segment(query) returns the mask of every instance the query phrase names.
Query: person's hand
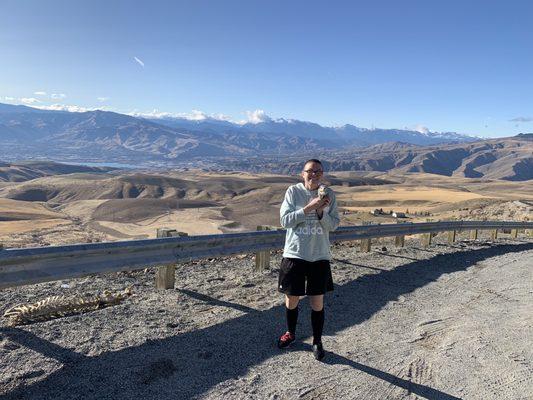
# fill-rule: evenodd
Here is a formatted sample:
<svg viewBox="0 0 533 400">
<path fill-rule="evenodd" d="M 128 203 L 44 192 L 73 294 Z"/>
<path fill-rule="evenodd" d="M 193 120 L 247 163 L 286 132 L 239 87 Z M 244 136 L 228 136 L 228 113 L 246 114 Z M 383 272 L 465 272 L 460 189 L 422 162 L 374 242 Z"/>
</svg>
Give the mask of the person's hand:
<svg viewBox="0 0 533 400">
<path fill-rule="evenodd" d="M 317 215 L 320 220 L 323 216 L 324 209 L 329 206 L 330 202 L 330 200 L 328 196 L 327 196 L 322 199 L 322 204 L 316 210 Z"/>
<path fill-rule="evenodd" d="M 329 199 L 326 197 L 322 199 L 318 197 L 314 197 L 304 208 L 304 213 L 308 214 L 317 210 L 321 207 L 323 207 L 323 204 L 327 198 L 329 202 Z"/>
<path fill-rule="evenodd" d="M 326 207 L 328 207 L 331 202 L 329 196 L 325 196 L 322 200 L 322 202 L 320 206 L 316 209 L 317 213 L 322 213 Z"/>
</svg>

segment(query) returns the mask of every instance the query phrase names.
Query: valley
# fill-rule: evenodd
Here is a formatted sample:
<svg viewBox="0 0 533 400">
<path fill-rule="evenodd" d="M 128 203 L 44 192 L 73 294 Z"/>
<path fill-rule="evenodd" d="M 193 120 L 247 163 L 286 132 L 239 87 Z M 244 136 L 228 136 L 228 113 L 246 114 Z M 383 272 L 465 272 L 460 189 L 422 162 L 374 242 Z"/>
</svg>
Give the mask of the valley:
<svg viewBox="0 0 533 400">
<path fill-rule="evenodd" d="M 39 173 L 26 171 L 28 179 L 18 182 L 9 181 L 0 182 L 0 242 L 6 247 L 27 247 L 73 243 L 151 238 L 155 237 L 157 228 L 166 227 L 193 235 L 246 231 L 254 231 L 258 225 L 279 226 L 279 209 L 287 186 L 301 181 L 298 175 L 282 175 L 263 173 L 180 170 L 157 171 L 108 169 L 87 171 L 85 167 L 48 163 L 46 170 L 47 175 L 29 179 Z M 369 223 L 394 223 L 398 221 L 420 221 L 456 218 L 465 219 L 525 220 L 533 215 L 533 188 L 530 182 L 519 182 L 451 177 L 425 173 L 337 172 L 333 171 L 326 174 L 324 180 L 336 193 L 342 225 Z M 406 213 L 406 218 L 393 218 L 392 212 Z M 20 170 L 12 166 L 13 176 L 20 180 Z M 373 215 L 369 212 L 381 208 L 381 213 Z M 42 175 L 45 167 L 38 165 Z"/>
</svg>

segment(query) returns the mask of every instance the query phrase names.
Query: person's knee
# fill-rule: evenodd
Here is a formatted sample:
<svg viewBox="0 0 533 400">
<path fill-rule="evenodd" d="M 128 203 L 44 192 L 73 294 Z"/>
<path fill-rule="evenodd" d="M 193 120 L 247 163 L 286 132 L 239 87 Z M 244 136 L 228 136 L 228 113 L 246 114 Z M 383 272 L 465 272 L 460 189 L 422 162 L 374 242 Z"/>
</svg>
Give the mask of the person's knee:
<svg viewBox="0 0 533 400">
<path fill-rule="evenodd" d="M 292 309 L 296 308 L 298 306 L 299 300 L 299 296 L 296 296 L 286 295 L 286 304 L 287 308 Z"/>
<path fill-rule="evenodd" d="M 310 296 L 310 302 L 311 308 L 315 311 L 322 311 L 324 306 L 323 297 L 325 296 L 321 295 L 316 295 L 318 296 Z"/>
</svg>

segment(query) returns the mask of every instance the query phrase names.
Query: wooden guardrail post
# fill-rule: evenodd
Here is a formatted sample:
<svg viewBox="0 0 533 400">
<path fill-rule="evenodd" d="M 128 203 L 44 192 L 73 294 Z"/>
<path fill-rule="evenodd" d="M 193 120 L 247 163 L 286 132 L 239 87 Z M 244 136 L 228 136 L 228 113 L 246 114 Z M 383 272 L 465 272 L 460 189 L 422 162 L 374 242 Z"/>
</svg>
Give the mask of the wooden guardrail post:
<svg viewBox="0 0 533 400">
<path fill-rule="evenodd" d="M 511 238 L 516 239 L 518 236 L 518 229 L 512 229 L 511 232 Z"/>
<path fill-rule="evenodd" d="M 405 243 L 405 236 L 395 236 L 395 247 L 404 247 Z"/>
<path fill-rule="evenodd" d="M 458 231 L 454 230 L 452 230 L 447 232 L 448 242 L 448 244 L 453 244 L 456 240 L 456 238 Z M 456 221 L 456 218 L 452 218 L 454 217 L 447 219 L 447 221 Z"/>
<path fill-rule="evenodd" d="M 476 229 L 470 231 L 470 239 L 473 240 L 477 240 L 478 236 L 478 230 Z"/>
<path fill-rule="evenodd" d="M 491 231 L 491 238 L 492 240 L 496 240 L 498 237 L 498 229 L 494 229 L 492 230 Z"/>
<path fill-rule="evenodd" d="M 421 242 L 423 247 L 428 247 L 431 245 L 432 239 L 432 233 L 426 233 L 422 234 Z"/>
<path fill-rule="evenodd" d="M 456 240 L 456 231 L 454 230 L 450 231 L 448 231 L 448 242 L 449 244 L 453 244 Z"/>
<path fill-rule="evenodd" d="M 425 233 L 421 235 L 421 241 L 422 247 L 428 247 L 430 246 L 432 242 L 432 238 L 438 233 L 434 232 L 428 232 L 430 233 Z M 426 219 L 426 222 L 433 222 L 433 220 L 431 219 Z"/>
<path fill-rule="evenodd" d="M 155 281 L 156 289 L 173 289 L 175 286 L 175 264 L 166 265 L 157 267 Z M 157 228 L 157 238 L 188 236 L 188 234 L 184 232 L 179 232 L 175 229 L 163 228 Z"/>
<path fill-rule="evenodd" d="M 371 239 L 362 239 L 360 243 L 360 251 L 363 252 L 370 252 L 371 250 Z"/>
<path fill-rule="evenodd" d="M 360 244 L 360 251 L 363 252 L 370 252 L 371 250 L 371 239 L 369 238 L 367 239 L 361 239 Z M 362 225 L 372 225 L 372 222 L 368 221 L 363 221 Z"/>
<path fill-rule="evenodd" d="M 256 252 L 255 257 L 255 272 L 262 272 L 265 268 L 269 268 L 270 264 L 270 251 L 266 250 L 268 251 L 264 251 Z M 272 230 L 270 226 L 262 225 L 258 225 L 257 227 L 257 231 L 265 231 Z"/>
<path fill-rule="evenodd" d="M 437 236 L 440 232 L 431 232 L 430 235 L 431 235 L 431 239 Z M 436 221 L 433 219 L 428 218 L 427 220 L 426 218 L 426 222 L 434 222 Z M 440 222 L 441 221 L 440 219 L 435 222 Z M 431 245 L 431 242 L 430 243 Z"/>
<path fill-rule="evenodd" d="M 404 247 L 405 243 L 405 236 L 403 235 L 399 235 L 401 236 L 395 236 L 395 247 Z M 399 224 L 403 222 L 397 221 L 398 225 Z"/>
</svg>

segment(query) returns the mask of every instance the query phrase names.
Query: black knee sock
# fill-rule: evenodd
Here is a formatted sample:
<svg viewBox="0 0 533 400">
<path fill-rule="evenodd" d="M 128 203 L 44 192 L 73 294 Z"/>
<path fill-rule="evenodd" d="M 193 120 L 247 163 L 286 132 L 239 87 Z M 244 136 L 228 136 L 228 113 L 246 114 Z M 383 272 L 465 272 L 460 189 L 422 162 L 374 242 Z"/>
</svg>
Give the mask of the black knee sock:
<svg viewBox="0 0 533 400">
<path fill-rule="evenodd" d="M 320 310 L 322 311 L 316 311 L 312 310 L 311 315 L 311 319 L 313 334 L 313 344 L 316 344 L 321 342 L 322 333 L 324 324 L 324 309 Z"/>
<path fill-rule="evenodd" d="M 294 308 L 295 309 L 290 309 L 286 307 L 286 315 L 288 330 L 291 334 L 295 334 L 298 316 L 298 307 Z"/>
</svg>

